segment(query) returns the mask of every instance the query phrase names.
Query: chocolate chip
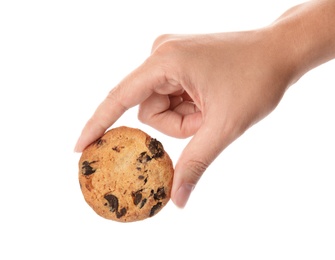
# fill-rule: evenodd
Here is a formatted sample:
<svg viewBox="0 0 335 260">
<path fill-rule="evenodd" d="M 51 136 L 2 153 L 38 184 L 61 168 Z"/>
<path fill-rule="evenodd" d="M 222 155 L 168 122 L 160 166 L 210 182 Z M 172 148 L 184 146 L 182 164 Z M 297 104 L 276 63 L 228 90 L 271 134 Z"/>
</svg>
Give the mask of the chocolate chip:
<svg viewBox="0 0 335 260">
<path fill-rule="evenodd" d="M 127 211 L 126 208 L 123 208 L 119 211 L 121 212 L 116 212 L 116 217 L 119 218 L 120 218 L 125 215 Z"/>
<path fill-rule="evenodd" d="M 132 193 L 133 201 L 134 205 L 138 205 L 142 199 L 142 190 L 138 190 L 138 191 Z"/>
<path fill-rule="evenodd" d="M 141 163 L 145 163 L 149 162 L 152 158 L 146 153 L 148 152 L 142 152 L 137 159 L 137 161 Z"/>
<path fill-rule="evenodd" d="M 140 209 L 146 204 L 147 200 L 145 197 L 141 202 L 140 206 L 139 207 Z"/>
<path fill-rule="evenodd" d="M 94 168 L 90 165 L 92 164 L 97 162 L 98 161 L 87 162 L 89 161 L 84 161 L 82 164 L 82 174 L 88 176 L 86 175 L 90 175 L 94 173 L 95 173 L 96 169 L 92 169 Z"/>
<path fill-rule="evenodd" d="M 150 217 L 154 216 L 157 210 L 158 211 L 162 206 L 162 202 L 159 202 L 151 208 L 149 216 Z"/>
<path fill-rule="evenodd" d="M 157 200 L 161 200 L 166 198 L 166 194 L 164 188 L 165 187 L 161 187 L 159 188 L 158 188 L 156 193 L 154 195 L 154 199 Z"/>
<path fill-rule="evenodd" d="M 148 148 L 152 154 L 152 158 L 159 158 L 163 156 L 164 155 L 164 151 L 163 146 L 159 141 L 153 138 L 152 137 L 149 143 Z"/>
<path fill-rule="evenodd" d="M 126 208 L 122 208 L 119 212 L 118 210 L 119 206 L 119 202 L 117 197 L 115 195 L 111 194 L 105 194 L 104 197 L 107 201 L 108 202 L 103 205 L 108 206 L 111 212 L 115 212 L 117 218 L 120 218 L 126 214 L 127 210 Z"/>
<path fill-rule="evenodd" d="M 146 177 L 143 175 L 139 175 L 138 178 L 139 180 L 143 180 L 144 182 L 143 186 L 144 185 L 147 183 L 148 179 L 148 177 Z"/>
<path fill-rule="evenodd" d="M 153 188 L 150 192 L 150 195 L 148 196 L 150 196 L 154 195 L 154 191 Z"/>
<path fill-rule="evenodd" d="M 112 194 L 105 194 L 104 197 L 107 201 L 109 203 L 107 204 L 108 205 L 104 204 L 109 207 L 111 212 L 117 212 L 118 210 L 119 205 L 118 200 L 118 198 Z"/>
<path fill-rule="evenodd" d="M 96 140 L 94 144 L 98 147 L 102 146 L 105 142 L 106 144 L 106 140 L 100 138 Z"/>
<path fill-rule="evenodd" d="M 116 146 L 111 149 L 119 153 L 121 150 L 122 148 L 123 150 L 124 146 Z"/>
</svg>

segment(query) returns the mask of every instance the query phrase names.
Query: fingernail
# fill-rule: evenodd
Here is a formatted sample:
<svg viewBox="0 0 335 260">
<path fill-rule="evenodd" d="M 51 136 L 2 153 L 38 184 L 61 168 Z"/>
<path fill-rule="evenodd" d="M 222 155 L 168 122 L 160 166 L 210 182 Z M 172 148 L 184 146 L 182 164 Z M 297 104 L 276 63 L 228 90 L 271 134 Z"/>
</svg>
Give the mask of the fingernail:
<svg viewBox="0 0 335 260">
<path fill-rule="evenodd" d="M 183 184 L 182 184 L 180 188 L 177 190 L 175 198 L 175 201 L 174 201 L 177 207 L 178 206 L 180 208 L 184 208 L 189 198 L 191 193 L 194 189 L 195 187 L 193 184 L 185 183 Z"/>
<path fill-rule="evenodd" d="M 73 151 L 76 153 L 78 153 L 78 145 L 76 144 Z"/>
</svg>

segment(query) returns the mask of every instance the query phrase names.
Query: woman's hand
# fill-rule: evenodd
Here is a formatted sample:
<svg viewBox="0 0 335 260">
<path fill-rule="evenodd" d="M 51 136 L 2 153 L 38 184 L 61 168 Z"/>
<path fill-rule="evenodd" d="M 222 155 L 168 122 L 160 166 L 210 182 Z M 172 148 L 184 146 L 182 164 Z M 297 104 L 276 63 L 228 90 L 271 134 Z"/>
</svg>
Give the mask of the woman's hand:
<svg viewBox="0 0 335 260">
<path fill-rule="evenodd" d="M 310 23 L 316 26 L 312 18 L 320 20 L 316 14 L 312 17 L 311 13 L 322 12 L 323 17 L 328 9 L 328 33 L 332 27 L 329 19 L 334 19 L 333 11 L 334 7 L 333 1 L 314 1 L 310 3 L 296 7 L 286 13 L 272 25 L 258 30 L 240 32 L 199 35 L 163 35 L 154 42 L 151 54 L 146 61 L 111 90 L 106 99 L 102 102 L 84 128 L 75 148 L 79 153 L 89 144 L 98 138 L 129 108 L 139 104 L 139 120 L 170 136 L 181 138 L 193 136 L 183 151 L 176 165 L 171 198 L 177 206 L 184 207 L 193 189 L 206 169 L 225 148 L 251 126 L 271 112 L 276 106 L 287 88 L 308 70 L 333 57 L 334 44 L 329 47 L 328 34 L 317 35 L 318 31 L 306 26 Z M 324 47 L 317 56 L 316 45 Z M 316 42 L 312 45 L 314 37 L 323 35 Z M 325 2 L 333 8 L 325 7 Z M 310 41 L 304 41 L 310 35 Z M 315 50 L 310 56 L 310 49 Z M 319 25 L 324 29 L 325 23 Z"/>
</svg>

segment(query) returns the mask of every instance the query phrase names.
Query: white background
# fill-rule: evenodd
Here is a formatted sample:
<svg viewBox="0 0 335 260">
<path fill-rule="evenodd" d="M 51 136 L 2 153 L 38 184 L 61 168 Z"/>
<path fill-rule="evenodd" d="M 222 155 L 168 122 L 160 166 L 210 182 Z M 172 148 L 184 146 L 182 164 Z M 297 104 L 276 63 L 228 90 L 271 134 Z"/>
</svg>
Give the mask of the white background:
<svg viewBox="0 0 335 260">
<path fill-rule="evenodd" d="M 84 201 L 77 180 L 79 155 L 72 151 L 83 126 L 110 89 L 131 71 L 141 64 L 150 53 L 151 45 L 157 36 L 166 33 L 206 33 L 252 29 L 268 25 L 287 9 L 300 1 L 233 0 L 179 1 L 14 1 L 0 2 L 0 159 L 0 259 L 193 259 L 335 259 L 335 169 L 334 160 L 335 62 L 330 62 L 310 72 L 289 90 L 275 111 L 248 131 L 222 153 L 210 167 L 197 186 L 185 209 L 181 210 L 170 203 L 155 217 L 144 221 L 124 224 L 106 220 L 96 215 Z M 137 107 L 127 112 L 114 126 L 125 125 L 140 128 L 161 141 L 175 163 L 187 140 L 172 139 L 137 121 Z"/>
</svg>

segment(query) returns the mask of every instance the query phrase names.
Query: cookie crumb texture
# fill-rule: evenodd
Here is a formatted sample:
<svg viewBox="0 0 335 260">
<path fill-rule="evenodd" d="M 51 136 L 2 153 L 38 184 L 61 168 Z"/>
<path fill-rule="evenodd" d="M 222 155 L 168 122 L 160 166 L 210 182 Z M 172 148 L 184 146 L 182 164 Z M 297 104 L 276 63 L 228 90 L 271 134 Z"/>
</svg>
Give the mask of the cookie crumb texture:
<svg viewBox="0 0 335 260">
<path fill-rule="evenodd" d="M 165 151 L 161 143 L 144 132 L 138 129 L 123 126 L 109 130 L 99 139 L 87 147 L 82 154 L 79 163 L 79 181 L 82 192 L 86 201 L 97 214 L 105 218 L 121 222 L 130 222 L 142 220 L 154 216 L 166 205 L 170 198 L 173 175 L 174 170 L 171 159 Z"/>
</svg>

